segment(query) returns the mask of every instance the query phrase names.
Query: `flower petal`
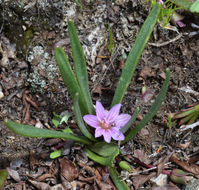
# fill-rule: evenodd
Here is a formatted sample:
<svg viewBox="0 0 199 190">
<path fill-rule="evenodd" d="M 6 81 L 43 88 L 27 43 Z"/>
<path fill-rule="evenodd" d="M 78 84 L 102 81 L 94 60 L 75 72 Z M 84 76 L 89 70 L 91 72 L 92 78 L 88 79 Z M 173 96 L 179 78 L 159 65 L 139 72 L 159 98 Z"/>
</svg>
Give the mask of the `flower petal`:
<svg viewBox="0 0 199 190">
<path fill-rule="evenodd" d="M 99 121 L 101 121 L 105 119 L 106 113 L 105 109 L 104 108 L 100 102 L 98 100 L 96 103 L 96 114 Z"/>
<path fill-rule="evenodd" d="M 128 114 L 120 114 L 115 120 L 115 125 L 121 127 L 122 127 L 130 120 L 131 116 Z"/>
<path fill-rule="evenodd" d="M 125 137 L 124 137 L 123 133 L 119 130 L 117 129 L 119 128 L 111 128 L 111 135 L 114 140 L 120 141 L 124 140 Z"/>
<path fill-rule="evenodd" d="M 96 138 L 101 136 L 104 132 L 104 128 L 103 130 L 101 127 L 97 127 L 99 128 L 96 128 L 95 132 L 95 136 Z"/>
<path fill-rule="evenodd" d="M 101 127 L 99 125 L 99 121 L 97 117 L 98 116 L 92 115 L 87 115 L 83 116 L 83 118 L 86 123 L 92 127 L 96 128 Z"/>
<path fill-rule="evenodd" d="M 116 104 L 116 105 L 111 108 L 111 109 L 107 114 L 106 118 L 106 122 L 110 124 L 110 123 L 114 122 L 117 117 L 118 117 L 121 106 L 121 104 Z"/>
<path fill-rule="evenodd" d="M 104 130 L 103 135 L 104 136 L 104 140 L 108 143 L 110 143 L 111 139 L 111 137 L 110 130 Z"/>
</svg>

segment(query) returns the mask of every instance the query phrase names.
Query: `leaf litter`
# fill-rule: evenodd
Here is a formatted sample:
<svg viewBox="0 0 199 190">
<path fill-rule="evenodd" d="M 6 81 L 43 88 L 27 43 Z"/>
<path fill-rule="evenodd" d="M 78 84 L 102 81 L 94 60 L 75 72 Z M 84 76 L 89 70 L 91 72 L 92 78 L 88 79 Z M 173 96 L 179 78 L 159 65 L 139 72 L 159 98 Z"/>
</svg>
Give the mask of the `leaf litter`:
<svg viewBox="0 0 199 190">
<path fill-rule="evenodd" d="M 1 34 L 1 47 L 0 90 L 1 94 L 0 103 L 0 119 L 7 117 L 18 121 L 38 125 L 43 127 L 52 126 L 51 119 L 54 111 L 58 114 L 68 109 L 72 113 L 70 100 L 60 78 L 51 79 L 45 72 L 47 61 L 52 67 L 53 72 L 55 64 L 52 53 L 54 44 L 59 43 L 66 45 L 71 59 L 70 49 L 68 47 L 68 39 L 66 35 L 66 22 L 62 18 L 73 17 L 78 24 L 78 29 L 81 33 L 80 38 L 85 50 L 91 82 L 90 86 L 95 96 L 95 100 L 101 99 L 103 104 L 108 108 L 115 87 L 122 68 L 122 60 L 128 53 L 138 31 L 148 12 L 149 7 L 138 0 L 134 1 L 124 1 L 107 5 L 103 2 L 95 3 L 85 3 L 84 7 L 87 11 L 81 13 L 72 1 L 53 2 L 53 4 L 42 5 L 43 0 L 37 4 L 30 4 L 24 0 L 24 7 L 13 7 L 18 11 L 14 14 L 23 13 L 27 26 L 35 27 L 31 19 L 45 18 L 48 26 L 35 28 L 34 37 L 27 47 L 25 57 L 21 52 L 18 41 L 6 32 L 6 28 L 2 29 L 5 34 Z M 193 37 L 182 36 L 178 39 L 158 48 L 150 46 L 146 47 L 136 71 L 136 77 L 131 84 L 124 100 L 123 112 L 132 113 L 137 106 L 141 104 L 142 108 L 140 115 L 141 118 L 154 99 L 144 102 L 140 102 L 142 94 L 141 90 L 144 85 L 155 95 L 160 88 L 160 81 L 166 67 L 170 67 L 173 75 L 166 101 L 158 114 L 142 133 L 129 144 L 128 151 L 144 163 L 156 166 L 152 171 L 145 171 L 147 167 L 131 161 L 137 175 L 131 177 L 126 180 L 131 188 L 148 187 L 154 189 L 178 188 L 183 186 L 176 186 L 169 183 L 161 187 L 154 186 L 150 180 L 151 176 L 156 176 L 166 168 L 171 169 L 180 167 L 198 177 L 197 164 L 197 157 L 190 162 L 173 159 L 171 164 L 164 166 L 169 161 L 170 153 L 174 151 L 179 152 L 181 160 L 188 155 L 197 154 L 197 129 L 193 129 L 189 134 L 178 133 L 176 124 L 170 131 L 170 138 L 164 138 L 164 133 L 167 129 L 166 122 L 168 112 L 176 113 L 184 106 L 198 101 L 198 69 L 197 48 L 198 40 Z M 0 143 L 0 167 L 8 166 L 10 176 L 5 186 L 8 189 L 16 188 L 21 189 L 31 188 L 44 189 L 73 189 L 77 188 L 88 189 L 116 189 L 112 183 L 108 174 L 104 168 L 96 165 L 85 156 L 81 146 L 73 144 L 63 148 L 67 150 L 66 157 L 60 157 L 58 161 L 49 159 L 50 152 L 56 149 L 65 146 L 62 140 L 49 140 L 45 141 L 26 139 L 14 136 L 2 127 L 0 132 L 3 139 Z M 115 59 L 110 60 L 102 56 L 111 57 L 105 45 L 108 38 L 108 34 L 106 26 L 107 20 L 112 24 L 115 40 Z M 156 33 L 157 41 L 168 41 L 175 38 L 176 33 L 157 26 Z M 158 146 L 163 145 L 164 149 L 150 157 L 148 156 L 153 153 L 151 143 L 156 142 Z M 8 17 L 4 17 L 7 27 L 17 25 Z M 39 51 L 33 51 L 34 47 L 38 47 L 44 52 L 45 56 L 35 55 Z M 63 124 L 60 128 L 70 125 L 76 130 L 75 124 L 69 121 L 67 125 Z M 5 7 L 6 11 L 12 15 L 12 3 L 9 7 Z M 54 8 L 59 11 L 54 16 L 49 16 Z M 31 78 L 33 71 L 37 71 L 38 75 L 33 76 L 39 78 Z M 158 158 L 166 158 L 157 165 Z M 193 29 L 188 26 L 187 30 L 191 33 Z M 30 59 L 33 54 L 37 59 Z M 192 19 L 197 23 L 197 17 Z M 18 154 L 12 154 L 18 149 Z M 38 13 L 35 9 L 43 10 Z M 31 17 L 30 21 L 25 13 Z M 49 21 L 49 17 L 55 20 Z M 179 29 L 181 33 L 185 29 Z M 35 89 L 33 83 L 37 85 Z M 41 91 L 36 91 L 42 87 Z M 92 12 L 94 7 L 96 11 Z M 41 70 L 43 65 L 45 69 Z M 17 163 L 13 164 L 15 159 Z M 158 166 L 159 172 L 156 172 Z"/>
</svg>

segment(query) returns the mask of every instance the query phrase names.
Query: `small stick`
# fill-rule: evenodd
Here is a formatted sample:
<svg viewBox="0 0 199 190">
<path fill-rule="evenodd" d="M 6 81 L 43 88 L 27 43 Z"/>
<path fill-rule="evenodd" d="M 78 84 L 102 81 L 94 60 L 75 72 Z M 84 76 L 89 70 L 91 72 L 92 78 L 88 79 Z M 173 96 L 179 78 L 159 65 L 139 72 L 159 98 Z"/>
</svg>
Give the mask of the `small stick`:
<svg viewBox="0 0 199 190">
<path fill-rule="evenodd" d="M 192 129 L 197 126 L 199 126 L 199 121 L 197 122 L 196 122 L 192 124 L 188 125 L 184 125 L 180 126 L 180 131 L 184 131 L 188 129 Z"/>
<path fill-rule="evenodd" d="M 179 35 L 172 39 L 168 41 L 161 43 L 147 43 L 150 45 L 157 47 L 161 47 L 169 44 L 170 43 L 171 43 L 175 41 L 176 41 L 182 37 L 182 33 L 179 34 Z"/>
</svg>

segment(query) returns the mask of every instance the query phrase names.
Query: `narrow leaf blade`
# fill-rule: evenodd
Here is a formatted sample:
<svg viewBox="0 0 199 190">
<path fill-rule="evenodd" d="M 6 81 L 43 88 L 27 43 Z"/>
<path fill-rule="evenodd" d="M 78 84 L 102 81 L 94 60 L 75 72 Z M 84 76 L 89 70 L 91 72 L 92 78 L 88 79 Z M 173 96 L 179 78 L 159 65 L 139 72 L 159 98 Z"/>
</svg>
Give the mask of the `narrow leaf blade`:
<svg viewBox="0 0 199 190">
<path fill-rule="evenodd" d="M 83 121 L 79 105 L 79 100 L 78 102 L 79 96 L 79 94 L 77 93 L 75 94 L 74 107 L 74 111 L 77 123 L 81 131 L 84 135 L 85 136 L 89 139 L 93 141 L 97 141 L 93 136 L 88 130 L 84 123 L 84 121 Z"/>
<path fill-rule="evenodd" d="M 124 95 L 130 82 L 137 65 L 140 57 L 145 46 L 152 32 L 158 18 L 160 11 L 160 5 L 157 3 L 153 8 L 151 12 L 145 21 L 137 37 L 134 45 L 129 54 L 124 67 L 122 71 L 122 73 L 118 83 L 114 97 L 112 102 L 112 106 L 121 102 Z"/>
<path fill-rule="evenodd" d="M 113 162 L 115 158 L 119 153 L 119 151 L 117 152 L 113 152 L 115 153 L 111 155 L 106 157 L 101 156 L 95 153 L 88 148 L 85 149 L 87 153 L 89 158 L 98 163 L 105 166 L 109 166 L 113 167 Z"/>
<path fill-rule="evenodd" d="M 3 186 L 7 178 L 8 174 L 9 173 L 5 170 L 0 170 L 0 189 L 4 187 Z"/>
<path fill-rule="evenodd" d="M 77 33 L 74 23 L 72 21 L 68 21 L 68 30 L 70 39 L 71 47 L 72 45 L 72 50 L 74 65 L 76 76 L 81 90 L 83 95 L 86 102 L 85 106 L 87 106 L 88 112 L 90 114 L 94 114 L 94 109 L 91 97 L 89 90 L 88 79 L 88 75 L 86 66 L 86 62 L 81 44 L 80 43 Z"/>
<path fill-rule="evenodd" d="M 5 125 L 12 131 L 17 134 L 24 136 L 33 137 L 38 138 L 36 137 L 49 138 L 57 138 L 70 139 L 75 141 L 80 142 L 84 144 L 91 144 L 91 143 L 88 139 L 84 137 L 80 137 L 73 134 L 66 133 L 58 131 L 51 130 L 38 128 L 29 125 L 25 125 L 14 122 L 10 120 L 9 120 L 5 122 Z"/>
<path fill-rule="evenodd" d="M 88 112 L 88 111 L 85 107 L 86 102 L 85 101 L 81 91 L 75 75 L 74 72 L 73 72 L 67 57 L 64 51 L 61 47 L 59 47 L 55 49 L 55 55 L 56 61 L 60 71 L 62 77 L 65 85 L 66 86 L 68 91 L 70 95 L 74 102 L 74 98 L 77 91 L 80 95 L 81 96 L 80 105 L 82 113 L 87 114 Z"/>
<path fill-rule="evenodd" d="M 148 122 L 155 116 L 161 105 L 166 95 L 166 91 L 167 92 L 170 79 L 170 71 L 168 68 L 166 71 L 166 79 L 163 84 L 161 89 L 155 101 L 150 109 L 143 119 L 138 123 L 138 125 L 129 132 L 124 141 L 122 141 L 122 145 L 123 144 L 133 138 Z"/>
<path fill-rule="evenodd" d="M 130 189 L 124 181 L 121 181 L 120 177 L 119 179 L 119 174 L 118 173 L 113 167 L 109 167 L 109 172 L 112 179 L 114 183 L 118 190 L 130 190 Z"/>
</svg>

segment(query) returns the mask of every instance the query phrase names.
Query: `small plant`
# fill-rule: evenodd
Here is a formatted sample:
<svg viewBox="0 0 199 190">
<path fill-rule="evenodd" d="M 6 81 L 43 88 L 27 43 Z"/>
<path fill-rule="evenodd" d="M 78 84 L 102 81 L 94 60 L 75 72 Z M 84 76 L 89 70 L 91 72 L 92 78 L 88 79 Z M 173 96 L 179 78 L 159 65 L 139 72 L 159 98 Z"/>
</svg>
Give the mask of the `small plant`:
<svg viewBox="0 0 199 190">
<path fill-rule="evenodd" d="M 193 13 L 199 13 L 199 0 L 194 1 L 188 0 L 170 0 L 171 2 L 184 9 Z"/>
<path fill-rule="evenodd" d="M 111 28 L 110 24 L 108 24 L 109 39 L 107 46 L 107 48 L 111 55 L 113 54 L 114 46 L 114 41 L 112 27 Z"/>
<path fill-rule="evenodd" d="M 161 9 L 159 19 L 160 25 L 164 28 L 171 28 L 170 24 L 168 23 L 171 21 L 173 21 L 174 24 L 180 26 L 180 27 L 184 27 L 185 25 L 180 21 L 184 18 L 183 17 L 175 12 L 179 9 L 180 9 L 179 7 L 174 4 L 169 0 L 149 0 L 149 1 L 152 5 L 153 6 L 157 3 L 159 3 L 161 5 Z"/>
<path fill-rule="evenodd" d="M 170 113 L 168 116 L 168 127 L 171 128 L 176 122 L 177 121 L 172 121 L 172 117 Z"/>
<path fill-rule="evenodd" d="M 133 138 L 155 115 L 159 109 L 165 97 L 167 91 L 170 78 L 170 72 L 168 68 L 166 71 L 166 79 L 156 99 L 151 108 L 148 112 L 135 128 L 131 128 L 135 121 L 140 108 L 136 109 L 135 113 L 131 116 L 127 114 L 119 114 L 122 100 L 125 94 L 144 48 L 151 34 L 160 12 L 160 5 L 156 4 L 153 8 L 142 27 L 133 47 L 130 52 L 127 59 L 117 86 L 112 102 L 110 111 L 106 112 L 100 102 L 96 102 L 96 110 L 94 108 L 89 90 L 88 81 L 88 76 L 86 68 L 86 61 L 84 56 L 82 47 L 78 38 L 74 23 L 72 21 L 68 21 L 68 29 L 72 51 L 74 66 L 74 72 L 72 69 L 66 55 L 61 47 L 57 47 L 55 50 L 55 56 L 61 75 L 71 97 L 73 101 L 75 118 L 78 126 L 83 136 L 78 136 L 70 131 L 59 131 L 36 128 L 32 126 L 19 124 L 10 120 L 5 121 L 5 125 L 11 130 L 17 134 L 32 137 L 55 138 L 70 139 L 82 144 L 84 146 L 89 158 L 104 166 L 108 166 L 109 171 L 113 181 L 118 189 L 122 190 L 129 189 L 125 182 L 120 180 L 117 172 L 114 168 L 114 158 L 119 155 L 120 151 L 116 141 L 120 141 L 122 145 Z M 55 158 L 60 156 L 60 151 L 52 153 L 51 157 Z M 85 122 L 91 126 L 91 128 L 85 124 Z M 101 138 L 97 137 L 103 136 L 105 141 Z M 114 140 L 110 141 L 112 137 Z M 93 130 L 94 127 L 95 133 Z"/>
<path fill-rule="evenodd" d="M 8 175 L 8 172 L 5 170 L 0 170 L 0 189 L 3 189 L 3 187 Z"/>
<path fill-rule="evenodd" d="M 161 11 L 160 18 L 161 23 L 162 21 L 162 26 L 165 27 L 167 26 L 170 21 L 173 17 L 175 13 L 175 11 L 179 9 L 180 8 L 176 8 L 178 7 L 172 4 L 174 3 L 172 3 L 167 0 L 167 2 L 166 0 L 163 4 L 163 7 Z"/>
<path fill-rule="evenodd" d="M 74 1 L 82 10 L 82 5 L 81 4 L 78 0 L 74 0 Z"/>
<path fill-rule="evenodd" d="M 180 121 L 178 122 L 179 124 L 180 125 L 186 124 L 188 125 L 193 124 L 199 117 L 199 103 L 196 104 L 178 113 L 172 114 L 171 119 L 175 122 Z"/>
</svg>

